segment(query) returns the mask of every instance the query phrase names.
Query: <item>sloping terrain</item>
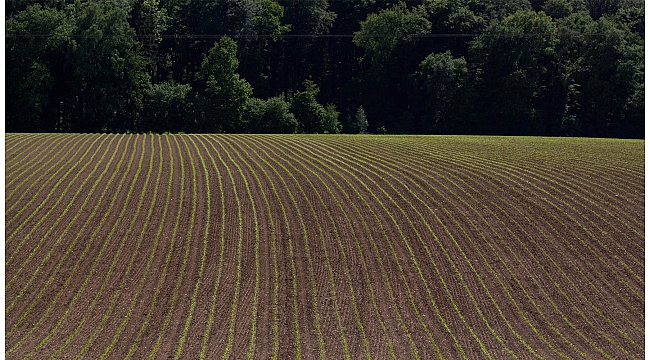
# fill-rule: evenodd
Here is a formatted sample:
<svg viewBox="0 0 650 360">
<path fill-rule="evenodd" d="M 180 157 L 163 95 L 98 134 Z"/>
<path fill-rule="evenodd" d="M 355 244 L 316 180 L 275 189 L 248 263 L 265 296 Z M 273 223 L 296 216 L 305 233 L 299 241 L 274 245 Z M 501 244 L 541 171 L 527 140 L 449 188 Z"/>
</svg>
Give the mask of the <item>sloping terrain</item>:
<svg viewBox="0 0 650 360">
<path fill-rule="evenodd" d="M 526 358 L 643 358 L 645 354 L 644 141 L 550 138 L 395 136 L 7 134 L 5 140 L 5 354 L 7 359 L 90 358 L 370 358 Z"/>
</svg>

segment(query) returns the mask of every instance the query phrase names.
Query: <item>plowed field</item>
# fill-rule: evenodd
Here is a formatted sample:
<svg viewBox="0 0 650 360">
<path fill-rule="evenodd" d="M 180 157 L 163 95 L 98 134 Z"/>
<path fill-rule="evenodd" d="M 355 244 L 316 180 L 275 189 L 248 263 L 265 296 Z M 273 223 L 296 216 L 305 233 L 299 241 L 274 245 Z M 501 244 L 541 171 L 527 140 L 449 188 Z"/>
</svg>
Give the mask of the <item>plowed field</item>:
<svg viewBox="0 0 650 360">
<path fill-rule="evenodd" d="M 200 358 L 442 359 L 514 359 L 644 358 L 645 264 L 644 141 L 550 138 L 263 135 L 136 135 L 6 134 L 5 145 L 5 357 L 11 359 L 85 358 L 89 359 Z"/>
</svg>

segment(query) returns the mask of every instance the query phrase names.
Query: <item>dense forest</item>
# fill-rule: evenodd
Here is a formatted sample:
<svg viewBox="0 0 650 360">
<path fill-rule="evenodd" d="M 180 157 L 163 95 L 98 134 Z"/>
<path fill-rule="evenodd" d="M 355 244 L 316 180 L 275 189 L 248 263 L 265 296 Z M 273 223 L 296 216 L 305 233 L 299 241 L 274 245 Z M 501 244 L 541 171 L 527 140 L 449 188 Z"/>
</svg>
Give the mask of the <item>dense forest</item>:
<svg viewBox="0 0 650 360">
<path fill-rule="evenodd" d="M 5 9 L 6 63 L 6 132 L 165 132 L 481 134 L 644 138 L 644 0 L 634 0 L 150 0 L 7 0 Z"/>
</svg>

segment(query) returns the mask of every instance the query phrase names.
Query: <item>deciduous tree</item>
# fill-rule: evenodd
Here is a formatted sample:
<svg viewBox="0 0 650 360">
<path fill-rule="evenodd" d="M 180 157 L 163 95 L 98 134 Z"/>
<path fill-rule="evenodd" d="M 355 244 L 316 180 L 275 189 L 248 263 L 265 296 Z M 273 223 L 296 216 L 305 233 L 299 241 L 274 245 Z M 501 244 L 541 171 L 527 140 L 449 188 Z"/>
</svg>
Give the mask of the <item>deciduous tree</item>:
<svg viewBox="0 0 650 360">
<path fill-rule="evenodd" d="M 245 128 L 243 116 L 244 108 L 248 99 L 252 94 L 252 88 L 245 79 L 241 79 L 237 71 L 239 63 L 236 57 L 237 45 L 233 40 L 224 36 L 220 41 L 215 44 L 204 57 L 200 71 L 197 76 L 204 84 L 205 88 L 203 92 L 207 100 L 205 111 L 205 117 L 202 121 L 201 131 L 214 132 L 239 132 Z"/>
<path fill-rule="evenodd" d="M 480 92 L 482 109 L 485 116 L 483 123 L 487 132 L 499 134 L 544 134 L 544 118 L 539 115 L 544 102 L 544 95 L 547 90 L 546 76 L 555 56 L 555 47 L 558 41 L 556 34 L 556 27 L 552 19 L 542 12 L 520 11 L 499 22 L 495 21 L 488 28 L 485 35 L 473 41 L 470 53 L 481 74 Z"/>
</svg>

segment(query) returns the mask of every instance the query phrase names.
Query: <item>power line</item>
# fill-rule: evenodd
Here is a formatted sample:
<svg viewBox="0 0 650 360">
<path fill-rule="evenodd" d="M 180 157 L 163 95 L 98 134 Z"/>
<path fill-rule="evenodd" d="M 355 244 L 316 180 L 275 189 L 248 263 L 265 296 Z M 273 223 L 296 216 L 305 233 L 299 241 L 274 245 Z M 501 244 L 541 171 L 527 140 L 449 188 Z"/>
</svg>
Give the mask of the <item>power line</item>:
<svg viewBox="0 0 650 360">
<path fill-rule="evenodd" d="M 6 34 L 6 38 L 42 38 L 65 37 L 78 39 L 79 38 L 128 38 L 147 39 L 151 38 L 174 39 L 218 39 L 225 37 L 240 39 L 275 38 L 298 39 L 333 38 L 452 38 L 485 37 L 571 37 L 594 36 L 604 36 L 609 35 L 604 33 L 592 33 L 588 34 L 580 33 L 508 33 L 492 34 L 488 33 L 452 34 L 351 34 L 279 34 L 275 35 L 269 34 L 164 34 L 160 35 L 152 34 L 137 34 L 129 35 L 125 34 L 115 35 L 109 34 L 105 35 L 85 34 L 19 34 Z"/>
</svg>

